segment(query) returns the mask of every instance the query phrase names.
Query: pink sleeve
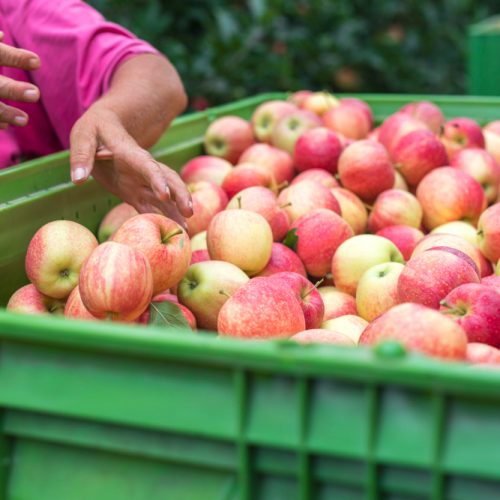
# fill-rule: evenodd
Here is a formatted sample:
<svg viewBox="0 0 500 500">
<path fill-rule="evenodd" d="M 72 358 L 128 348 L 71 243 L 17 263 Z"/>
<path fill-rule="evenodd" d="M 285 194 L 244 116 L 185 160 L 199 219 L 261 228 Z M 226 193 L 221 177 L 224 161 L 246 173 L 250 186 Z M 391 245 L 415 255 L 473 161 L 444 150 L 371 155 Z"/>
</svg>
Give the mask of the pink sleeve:
<svg viewBox="0 0 500 500">
<path fill-rule="evenodd" d="M 74 123 L 93 102 L 108 90 L 113 73 L 119 64 L 132 55 L 143 53 L 158 53 L 152 46 L 141 40 L 120 26 L 106 21 L 98 12 L 80 0 L 0 0 L 0 9 L 4 24 L 8 25 L 16 46 L 34 51 L 40 56 L 43 66 L 32 74 L 33 82 L 41 88 L 42 104 L 57 135 L 64 147 L 69 147 L 69 133 Z"/>
</svg>

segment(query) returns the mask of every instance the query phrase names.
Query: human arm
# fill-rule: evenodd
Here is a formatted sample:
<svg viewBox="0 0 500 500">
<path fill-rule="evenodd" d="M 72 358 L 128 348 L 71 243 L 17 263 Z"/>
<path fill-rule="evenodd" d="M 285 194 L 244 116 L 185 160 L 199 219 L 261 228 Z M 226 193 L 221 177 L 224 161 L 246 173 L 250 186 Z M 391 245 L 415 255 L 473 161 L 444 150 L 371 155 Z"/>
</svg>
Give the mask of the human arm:
<svg viewBox="0 0 500 500">
<path fill-rule="evenodd" d="M 72 179 L 76 182 L 82 182 L 91 174 L 110 191 L 142 212 L 159 211 L 180 222 L 182 218 L 192 216 L 192 210 L 189 192 L 176 172 L 155 160 L 146 149 L 156 142 L 174 118 L 185 108 L 187 101 L 182 84 L 175 70 L 165 57 L 153 54 L 140 54 L 129 58 L 118 67 L 112 78 L 109 90 L 89 108 L 75 124 L 70 137 Z M 96 153 L 98 158 L 110 158 L 107 160 L 96 160 Z"/>
</svg>

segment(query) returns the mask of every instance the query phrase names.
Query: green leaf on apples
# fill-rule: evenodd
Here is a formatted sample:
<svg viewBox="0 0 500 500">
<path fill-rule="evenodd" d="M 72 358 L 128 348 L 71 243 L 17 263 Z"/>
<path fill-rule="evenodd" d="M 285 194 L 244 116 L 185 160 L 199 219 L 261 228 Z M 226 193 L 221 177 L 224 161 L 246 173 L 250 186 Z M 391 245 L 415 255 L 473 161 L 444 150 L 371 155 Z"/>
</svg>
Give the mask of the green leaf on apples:
<svg viewBox="0 0 500 500">
<path fill-rule="evenodd" d="M 288 231 L 282 243 L 286 246 L 295 251 L 297 246 L 298 240 L 298 235 L 296 234 L 297 230 L 298 229 L 294 228 Z"/>
<path fill-rule="evenodd" d="M 152 302 L 150 305 L 150 315 L 148 324 L 170 328 L 180 328 L 192 331 L 180 308 L 175 303 L 168 301 L 163 301 L 161 302 Z"/>
</svg>

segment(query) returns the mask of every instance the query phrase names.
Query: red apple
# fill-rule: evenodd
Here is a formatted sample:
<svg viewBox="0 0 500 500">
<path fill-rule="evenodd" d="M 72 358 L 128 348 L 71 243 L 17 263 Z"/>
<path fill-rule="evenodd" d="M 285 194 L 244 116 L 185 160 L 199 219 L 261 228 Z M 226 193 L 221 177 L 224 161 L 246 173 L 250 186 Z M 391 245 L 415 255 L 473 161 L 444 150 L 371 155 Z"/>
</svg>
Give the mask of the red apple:
<svg viewBox="0 0 500 500">
<path fill-rule="evenodd" d="M 445 147 L 449 158 L 452 158 L 455 153 L 462 149 L 469 148 L 485 148 L 485 143 L 483 134 L 481 128 L 477 122 L 469 118 L 455 118 L 445 123 L 441 136 L 441 140 Z"/>
<path fill-rule="evenodd" d="M 357 315 L 356 302 L 352 296 L 339 290 L 332 286 L 323 286 L 317 289 L 323 300 L 325 311 L 324 310 L 323 322 L 340 316 L 349 315 Z"/>
<path fill-rule="evenodd" d="M 219 312 L 217 328 L 219 335 L 251 339 L 262 339 L 282 337 L 289 337 L 305 329 L 305 323 L 304 314 L 300 302 L 297 298 L 295 292 L 288 287 L 284 287 L 281 281 L 267 277 L 258 277 L 251 280 L 235 292 L 225 303 Z"/>
<path fill-rule="evenodd" d="M 393 242 L 402 254 L 405 261 L 409 260 L 416 246 L 424 237 L 424 233 L 418 229 L 408 226 L 400 225 L 386 227 L 376 232 L 376 235 L 386 238 Z"/>
<path fill-rule="evenodd" d="M 362 110 L 365 115 L 366 119 L 370 124 L 370 129 L 372 128 L 374 119 L 373 117 L 373 113 L 369 105 L 365 101 L 355 98 L 341 98 L 340 101 L 341 104 L 348 104 L 357 107 Z"/>
<path fill-rule="evenodd" d="M 287 152 L 291 155 L 293 154 L 295 143 L 300 135 L 307 130 L 321 126 L 321 120 L 318 116 L 311 112 L 303 110 L 299 110 L 288 114 L 280 119 L 273 130 L 271 141 L 272 145 Z"/>
<path fill-rule="evenodd" d="M 296 246 L 296 251 L 304 265 L 309 275 L 318 278 L 322 277 L 330 271 L 331 267 L 332 257 L 339 246 L 346 240 L 354 235 L 352 230 L 348 223 L 333 211 L 326 209 L 316 209 L 296 219 L 291 228 L 296 230 L 296 235 L 298 239 Z"/>
<path fill-rule="evenodd" d="M 268 264 L 271 254 L 273 239 L 272 231 L 266 219 L 259 214 L 241 208 L 240 210 L 226 210 L 215 215 L 211 222 L 207 231 L 207 241 L 209 254 L 213 260 L 220 260 L 232 263 L 250 275 L 254 275 L 260 272 Z"/>
<path fill-rule="evenodd" d="M 262 142 L 270 142 L 273 130 L 279 120 L 284 116 L 293 111 L 297 110 L 296 106 L 290 102 L 277 100 L 272 100 L 263 103 L 258 106 L 252 115 L 251 120 L 255 137 Z"/>
<path fill-rule="evenodd" d="M 372 201 L 382 192 L 390 188 L 394 185 L 395 177 L 394 169 L 391 164 L 387 152 L 384 147 L 380 144 L 371 140 L 362 140 L 349 145 L 342 153 L 339 159 L 338 166 L 338 170 L 341 182 L 343 186 L 353 192 L 365 201 Z"/>
<path fill-rule="evenodd" d="M 187 219 L 188 234 L 191 237 L 201 232 L 206 230 L 213 216 L 217 213 L 225 209 L 228 202 L 227 195 L 223 189 L 210 181 L 199 181 L 199 182 L 188 184 L 188 188 L 191 194 L 193 209 L 193 215 Z"/>
<path fill-rule="evenodd" d="M 342 218 L 347 221 L 353 230 L 354 234 L 363 234 L 366 230 L 368 218 L 368 213 L 365 205 L 358 196 L 347 189 L 338 187 L 331 188 L 331 192 L 334 196 L 340 205 Z"/>
<path fill-rule="evenodd" d="M 229 199 L 233 198 L 237 194 L 244 189 L 253 186 L 260 186 L 275 189 L 276 185 L 275 180 L 270 172 L 264 167 L 255 163 L 241 163 L 234 167 L 224 180 L 222 188 L 226 193 Z"/>
<path fill-rule="evenodd" d="M 467 362 L 474 364 L 485 365 L 500 365 L 500 350 L 489 345 L 480 343 L 471 342 L 467 344 L 466 357 Z"/>
<path fill-rule="evenodd" d="M 423 178 L 431 171 L 436 168 L 448 165 L 448 159 L 446 151 L 440 140 L 431 132 L 427 130 L 416 130 L 405 135 L 392 150 L 392 157 L 396 170 L 402 175 L 409 186 L 416 187 Z"/>
<path fill-rule="evenodd" d="M 386 119 L 380 127 L 378 135 L 378 140 L 387 150 L 391 157 L 400 140 L 405 136 L 410 133 L 417 130 L 429 130 L 427 126 L 422 122 L 405 113 L 397 112 Z"/>
<path fill-rule="evenodd" d="M 423 224 L 428 229 L 432 229 L 444 223 L 459 220 L 470 222 L 475 225 L 480 215 L 486 206 L 486 197 L 480 184 L 468 174 L 456 168 L 450 167 L 441 167 L 431 171 L 425 176 L 417 187 L 416 195 L 423 209 Z"/>
<path fill-rule="evenodd" d="M 483 149 L 476 148 L 470 149 L 463 149 L 457 152 L 451 159 L 450 165 L 456 167 L 470 175 L 480 183 L 484 190 L 488 204 L 494 202 L 498 199 L 500 188 L 500 166 L 489 152 Z"/>
<path fill-rule="evenodd" d="M 496 347 L 500 347 L 500 293 L 493 288 L 480 284 L 470 283 L 461 285 L 454 289 L 441 301 L 440 311 L 452 318 L 463 328 L 467 335 L 469 342 L 478 342 L 488 344 Z"/>
<path fill-rule="evenodd" d="M 66 298 L 79 281 L 79 273 L 84 262 L 98 245 L 96 238 L 87 228 L 73 221 L 57 220 L 46 224 L 37 231 L 31 240 L 28 247 L 25 262 L 25 267 L 28 278 L 40 292 L 51 297 L 62 299 Z"/>
<path fill-rule="evenodd" d="M 377 264 L 387 262 L 398 262 L 403 263 L 403 256 L 394 244 L 387 239 L 379 236 L 365 234 L 367 235 L 357 235 L 344 241 L 337 249 L 332 260 L 332 274 L 336 287 L 340 290 L 355 296 L 357 287 L 359 280 L 366 270 Z"/>
<path fill-rule="evenodd" d="M 102 220 L 98 230 L 98 239 L 101 243 L 108 240 L 125 221 L 138 214 L 137 209 L 126 203 L 120 203 L 110 210 Z"/>
<path fill-rule="evenodd" d="M 419 228 L 421 224 L 423 212 L 419 202 L 415 196 L 408 192 L 394 189 L 390 189 L 382 193 L 378 196 L 368 219 L 368 228 L 370 232 L 375 233 L 386 227 L 398 225 L 404 225 Z"/>
<path fill-rule="evenodd" d="M 150 310 L 151 304 L 155 303 L 156 304 L 164 302 L 170 302 L 175 304 L 180 310 L 188 324 L 192 330 L 196 330 L 197 325 L 195 316 L 187 307 L 179 303 L 177 297 L 174 295 L 165 293 L 163 294 L 158 294 L 152 298 L 151 303 L 140 317 L 138 318 L 137 322 L 141 324 L 148 325 L 150 318 Z"/>
<path fill-rule="evenodd" d="M 69 296 L 66 303 L 64 310 L 64 316 L 69 318 L 85 320 L 97 320 L 98 318 L 91 314 L 85 306 L 81 298 L 79 287 L 80 286 L 76 286 L 72 291 Z"/>
<path fill-rule="evenodd" d="M 371 130 L 367 137 L 367 139 L 372 140 L 378 142 L 380 130 L 380 126 Z"/>
<path fill-rule="evenodd" d="M 480 217 L 477 225 L 478 231 L 478 244 L 479 248 L 486 258 L 495 264 L 500 258 L 500 203 L 496 203 L 483 212 Z"/>
<path fill-rule="evenodd" d="M 355 315 L 344 315 L 323 322 L 321 328 L 341 333 L 347 336 L 357 344 L 360 336 L 364 330 L 368 325 L 367 321 L 359 316 Z"/>
<path fill-rule="evenodd" d="M 340 103 L 336 97 L 329 93 L 320 91 L 321 92 L 313 92 L 312 94 L 305 96 L 304 100 L 301 102 L 300 107 L 305 110 L 312 112 L 319 116 L 323 115 L 329 110 L 333 108 L 338 106 Z"/>
<path fill-rule="evenodd" d="M 398 304 L 398 280 L 405 266 L 403 264 L 395 262 L 378 264 L 370 268 L 364 273 L 359 281 L 356 293 L 356 306 L 359 316 L 370 322 L 397 304 Z"/>
<path fill-rule="evenodd" d="M 102 244 L 92 252 L 82 267 L 80 275 L 80 292 L 83 303 L 90 313 L 99 318 L 129 322 L 136 320 L 144 311 L 150 302 L 153 291 L 153 277 L 148 259 L 142 252 L 130 246 L 112 241 Z"/>
<path fill-rule="evenodd" d="M 236 266 L 227 262 L 217 261 L 208 261 L 192 264 L 179 284 L 178 289 L 178 298 L 181 304 L 185 305 L 195 315 L 198 327 L 215 331 L 217 327 L 217 320 L 219 312 L 224 303 L 242 286 L 249 281 L 248 276 Z"/>
<path fill-rule="evenodd" d="M 291 181 L 294 175 L 294 170 L 293 160 L 290 154 L 282 150 L 267 144 L 254 144 L 244 151 L 238 163 L 249 163 L 256 164 L 266 169 L 275 180 L 278 186 Z"/>
<path fill-rule="evenodd" d="M 319 182 L 325 186 L 331 188 L 338 187 L 339 185 L 335 178 L 332 174 L 322 169 L 318 169 L 310 169 L 300 173 L 295 177 L 291 183 L 291 185 L 297 184 L 303 181 L 314 181 Z"/>
<path fill-rule="evenodd" d="M 287 213 L 292 223 L 303 215 L 307 214 L 316 209 L 321 208 L 326 208 L 340 214 L 340 206 L 339 204 L 329 189 L 319 182 L 307 180 L 290 186 L 282 191 L 278 198 L 278 203 Z"/>
<path fill-rule="evenodd" d="M 236 163 L 243 152 L 255 142 L 251 123 L 237 116 L 225 116 L 216 119 L 210 124 L 205 133 L 204 140 L 205 151 L 212 156 L 220 157 L 234 164 Z"/>
<path fill-rule="evenodd" d="M 28 284 L 17 290 L 10 298 L 7 304 L 6 309 L 13 312 L 28 314 L 63 314 L 65 305 L 62 300 L 52 298 L 45 295 L 38 291 L 36 287 L 32 284 Z M 78 288 L 76 286 L 74 290 Z"/>
<path fill-rule="evenodd" d="M 254 186 L 245 189 L 241 191 L 232 198 L 227 206 L 227 209 L 243 209 L 258 213 L 264 217 L 271 227 L 274 241 L 281 241 L 285 237 L 290 225 L 287 213 L 282 209 L 278 207 L 276 195 L 266 187 Z"/>
<path fill-rule="evenodd" d="M 498 291 L 500 294 L 500 275 L 490 275 L 481 279 L 481 284 L 486 286 L 491 287 Z"/>
<path fill-rule="evenodd" d="M 186 232 L 174 221 L 160 214 L 141 214 L 125 222 L 115 234 L 111 240 L 115 242 L 125 244 L 138 250 L 146 256 L 149 262 L 153 276 L 153 294 L 159 293 L 177 284 L 189 267 L 191 256 L 190 240 Z"/>
<path fill-rule="evenodd" d="M 434 134 L 438 134 L 445 121 L 444 116 L 439 107 L 428 101 L 418 101 L 407 104 L 401 108 L 400 112 L 407 114 L 426 124 L 426 125 Z"/>
<path fill-rule="evenodd" d="M 474 245 L 459 236 L 443 233 L 433 233 L 425 236 L 416 246 L 411 257 L 414 257 L 421 254 L 429 249 L 441 246 L 453 248 L 462 252 L 472 259 L 479 270 L 481 270 L 482 264 L 481 253 Z"/>
<path fill-rule="evenodd" d="M 295 105 L 300 107 L 304 101 L 306 97 L 310 96 L 313 92 L 309 90 L 301 90 L 293 93 L 288 97 L 288 101 Z"/>
<path fill-rule="evenodd" d="M 458 236 L 466 240 L 474 246 L 478 246 L 477 237 L 477 229 L 471 224 L 467 222 L 461 221 L 451 221 L 453 222 L 446 223 L 436 227 L 429 233 L 434 234 L 440 234 L 444 233 L 451 234 Z"/>
<path fill-rule="evenodd" d="M 295 294 L 302 308 L 304 315 L 306 329 L 310 329 L 319 328 L 323 320 L 324 310 L 324 306 L 321 295 L 310 281 L 305 277 L 297 273 L 291 272 L 282 272 L 271 275 L 270 279 L 275 279 L 280 281 L 283 287 L 291 289 Z"/>
<path fill-rule="evenodd" d="M 322 169 L 332 173 L 336 173 L 338 160 L 342 150 L 342 145 L 336 134 L 330 130 L 324 127 L 319 127 L 305 131 L 298 139 L 295 144 L 294 153 L 294 162 L 297 170 L 301 172 L 311 169 Z"/>
<path fill-rule="evenodd" d="M 199 262 L 202 262 L 211 260 L 210 257 L 208 250 L 204 249 L 200 249 L 192 252 L 190 263 L 190 265 L 192 265 Z"/>
<path fill-rule="evenodd" d="M 419 304 L 405 303 L 394 307 L 372 322 L 364 331 L 359 340 L 359 345 L 374 345 L 387 340 L 399 341 L 406 349 L 434 357 L 450 360 L 463 360 L 466 354 L 467 338 L 462 328 L 451 319 L 436 311 Z"/>
<path fill-rule="evenodd" d="M 488 152 L 494 157 L 496 161 L 500 164 L 500 120 L 491 122 L 483 128 L 483 134 L 485 141 L 485 147 Z"/>
<path fill-rule="evenodd" d="M 340 105 L 329 110 L 322 116 L 323 120 L 324 126 L 333 131 L 340 133 L 346 138 L 357 140 L 366 138 L 372 126 L 372 122 L 367 116 L 367 112 L 357 105 L 344 101 Z"/>
<path fill-rule="evenodd" d="M 302 262 L 296 253 L 284 244 L 276 242 L 272 246 L 271 258 L 265 268 L 257 274 L 260 276 L 270 276 L 280 272 L 287 271 L 297 273 L 305 277 L 308 277 L 306 271 Z"/>
<path fill-rule="evenodd" d="M 434 247 L 410 259 L 401 274 L 398 283 L 398 299 L 400 303 L 407 302 L 418 303 L 434 309 L 438 309 L 441 301 L 449 292 L 460 285 L 467 283 L 480 283 L 477 267 L 470 257 L 458 250 L 448 247 Z"/>
<path fill-rule="evenodd" d="M 329 344 L 349 346 L 356 346 L 355 342 L 349 337 L 344 334 L 324 329 L 308 329 L 293 335 L 290 339 L 302 344 L 318 343 L 325 344 Z"/>
<path fill-rule="evenodd" d="M 223 181 L 226 176 L 233 168 L 232 164 L 226 160 L 215 156 L 201 155 L 190 160 L 181 169 L 180 174 L 183 181 L 187 184 L 204 181 L 212 182 L 220 187 Z"/>
</svg>

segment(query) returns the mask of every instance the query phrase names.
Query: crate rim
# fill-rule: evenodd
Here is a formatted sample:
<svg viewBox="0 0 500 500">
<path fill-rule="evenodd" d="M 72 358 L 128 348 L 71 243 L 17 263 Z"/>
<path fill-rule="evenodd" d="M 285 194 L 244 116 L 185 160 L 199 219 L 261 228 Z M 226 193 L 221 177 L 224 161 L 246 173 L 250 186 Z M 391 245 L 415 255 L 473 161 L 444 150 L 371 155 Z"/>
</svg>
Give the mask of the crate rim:
<svg viewBox="0 0 500 500">
<path fill-rule="evenodd" d="M 459 362 L 445 362 L 416 354 L 407 353 L 404 357 L 383 356 L 370 348 L 318 345 L 301 345 L 287 339 L 260 341 L 252 341 L 218 337 L 212 333 L 194 333 L 171 330 L 167 332 L 160 327 L 149 326 L 147 330 L 139 325 L 71 320 L 54 316 L 37 316 L 35 323 L 32 316 L 0 310 L 0 339 L 7 343 L 35 344 L 48 347 L 134 356 L 156 360 L 190 360 L 206 364 L 239 366 L 243 369 L 257 367 L 266 373 L 276 372 L 305 377 L 314 376 L 345 376 L 348 380 L 371 381 L 375 384 L 390 381 L 394 383 L 394 374 L 398 374 L 397 384 L 428 388 L 430 380 L 438 388 L 474 394 L 482 393 L 500 398 L 500 370 L 483 367 L 475 367 Z M 478 382 L 482 388 L 478 392 Z M 67 329 L 70 320 L 71 330 Z"/>
</svg>

